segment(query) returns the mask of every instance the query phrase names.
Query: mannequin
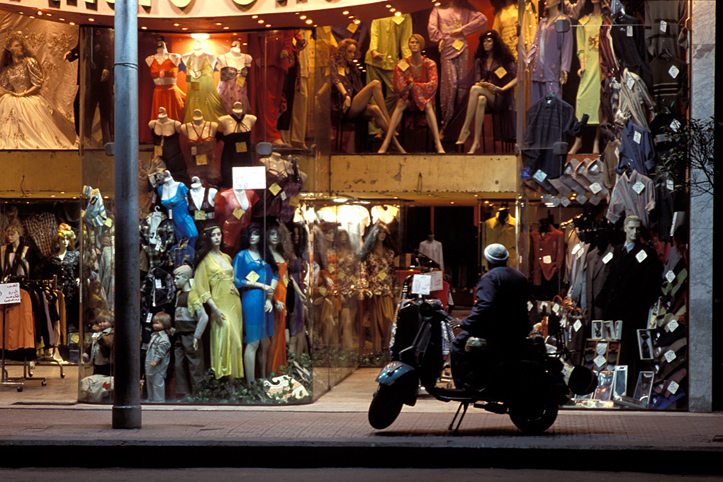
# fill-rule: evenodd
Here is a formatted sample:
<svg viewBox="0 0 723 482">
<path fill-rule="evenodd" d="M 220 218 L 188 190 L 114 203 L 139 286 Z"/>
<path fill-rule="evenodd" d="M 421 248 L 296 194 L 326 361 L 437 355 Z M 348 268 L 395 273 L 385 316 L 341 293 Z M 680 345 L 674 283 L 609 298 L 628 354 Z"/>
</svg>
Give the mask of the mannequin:
<svg viewBox="0 0 723 482">
<path fill-rule="evenodd" d="M 516 249 L 516 219 L 510 215 L 509 208 L 505 202 L 496 214 L 496 215 L 486 220 L 482 227 L 482 245 L 487 246 L 494 243 L 501 244 L 508 250 L 509 256 L 509 265 L 514 267 L 517 262 Z"/>
<path fill-rule="evenodd" d="M 30 265 L 26 258 L 28 251 L 28 247 L 22 242 L 22 238 L 24 231 L 21 226 L 11 225 L 5 230 L 5 245 L 0 248 L 0 266 L 2 274 L 2 279 L 6 280 L 10 277 L 27 277 L 30 272 Z"/>
<path fill-rule="evenodd" d="M 534 105 L 539 100 L 549 93 L 561 96 L 561 86 L 566 83 L 571 63 L 572 49 L 572 28 L 563 33 L 557 33 L 554 26 L 557 21 L 569 21 L 568 17 L 562 14 L 560 10 L 560 0 L 545 0 L 545 14 L 540 20 L 533 43 L 527 55 L 526 62 L 527 68 L 531 70 L 531 80 L 530 105 Z"/>
<path fill-rule="evenodd" d="M 224 233 L 224 244 L 222 248 L 226 253 L 232 256 L 236 254 L 239 240 L 243 231 L 250 223 L 252 207 L 256 204 L 259 198 L 254 190 L 231 189 L 227 189 L 219 192 L 216 197 L 214 209 L 216 221 L 221 225 Z"/>
<path fill-rule="evenodd" d="M 185 184 L 175 181 L 169 170 L 166 170 L 163 182 L 158 188 L 160 197 L 160 203 L 167 210 L 169 218 L 172 220 L 176 237 L 179 242 L 184 237 L 188 239 L 188 245 L 193 247 L 198 236 L 198 232 L 192 217 L 189 214 L 187 201 L 188 193 L 188 188 Z"/>
<path fill-rule="evenodd" d="M 470 128 L 473 117 L 475 122 L 475 127 L 473 141 L 468 154 L 474 154 L 479 148 L 486 107 L 492 107 L 498 118 L 494 128 L 498 131 L 500 139 L 509 139 L 514 136 L 513 117 L 512 111 L 514 100 L 513 89 L 518 83 L 517 70 L 514 56 L 495 30 L 489 30 L 480 34 L 480 44 L 475 53 L 474 74 L 474 84 L 470 89 L 465 121 L 456 144 L 464 144 L 470 133 Z"/>
<path fill-rule="evenodd" d="M 300 223 L 291 223 L 290 230 L 293 247 L 289 263 L 289 280 L 293 289 L 290 294 L 293 298 L 293 310 L 288 316 L 289 339 L 289 350 L 295 357 L 309 351 L 306 345 L 305 321 L 308 317 L 306 288 L 307 284 L 306 279 L 309 270 L 308 259 L 308 233 L 306 227 Z"/>
<path fill-rule="evenodd" d="M 592 7 L 592 12 L 580 19 L 580 26 L 576 28 L 577 52 L 580 62 L 580 68 L 577 73 L 581 79 L 577 95 L 576 110 L 576 118 L 581 119 L 584 113 L 589 115 L 588 124 L 597 125 L 592 154 L 599 154 L 600 124 L 599 117 L 601 85 L 602 81 L 600 64 L 599 45 L 600 29 L 604 22 L 602 13 L 601 0 L 590 0 Z M 574 154 L 578 152 L 582 144 L 582 137 L 577 137 L 569 153 Z"/>
<path fill-rule="evenodd" d="M 518 24 L 519 26 L 518 4 L 518 0 L 492 0 L 491 2 L 494 8 L 494 16 L 492 30 L 496 31 L 502 40 L 508 47 L 512 53 L 516 62 L 518 55 Z"/>
<path fill-rule="evenodd" d="M 217 184 L 220 179 L 220 161 L 215 157 L 216 139 L 216 134 L 218 130 L 218 123 L 214 121 L 208 121 L 203 113 L 200 109 L 196 109 L 193 113 L 192 120 L 180 126 L 180 131 L 188 140 L 191 156 L 187 163 L 188 168 L 187 171 L 189 176 L 197 176 L 205 180 L 210 184 Z"/>
<path fill-rule="evenodd" d="M 159 37 L 156 44 L 156 53 L 145 58 L 146 63 L 150 69 L 155 86 L 153 94 L 152 115 L 156 113 L 162 107 L 169 113 L 172 119 L 182 119 L 186 100 L 186 95 L 177 85 L 178 67 L 182 60 L 181 54 L 169 53 L 163 37 Z"/>
<path fill-rule="evenodd" d="M 273 294 L 274 316 L 274 325 L 267 365 L 269 374 L 281 374 L 280 367 L 288 365 L 286 356 L 287 346 L 286 303 L 288 282 L 289 284 L 288 266 L 289 256 L 292 250 L 290 237 L 287 228 L 283 225 L 272 223 L 267 228 L 267 240 L 269 248 L 278 268 L 278 280 Z"/>
<path fill-rule="evenodd" d="M 548 300 L 559 294 L 559 273 L 565 262 L 564 234 L 552 226 L 548 217 L 544 217 L 539 220 L 539 227 L 530 233 L 530 267 L 532 275 L 533 294 L 539 299 Z"/>
<path fill-rule="evenodd" d="M 216 123 L 219 117 L 227 113 L 214 83 L 213 74 L 217 61 L 216 55 L 203 51 L 204 46 L 202 40 L 196 40 L 193 51 L 182 56 L 182 60 L 186 67 L 188 87 L 183 123 L 189 123 L 196 118 L 196 111 L 200 110 L 204 118 Z"/>
<path fill-rule="evenodd" d="M 440 270 L 444 271 L 443 247 L 441 242 L 435 240 L 434 234 L 429 234 L 426 239 L 420 242 L 419 247 L 419 251 L 423 254 L 435 261 L 439 266 Z"/>
<path fill-rule="evenodd" d="M 221 99 L 227 112 L 231 112 L 235 103 L 241 103 L 241 110 L 248 112 L 250 109 L 250 105 L 247 92 L 248 86 L 246 80 L 249 68 L 251 68 L 253 60 L 250 55 L 241 52 L 240 47 L 240 41 L 234 40 L 228 53 L 223 54 L 218 57 L 218 65 L 220 68 L 220 80 L 218 86 L 218 92 Z"/>
<path fill-rule="evenodd" d="M 336 251 L 338 262 L 338 281 L 341 298 L 340 327 L 342 348 L 349 350 L 358 344 L 358 335 L 355 323 L 357 319 L 357 309 L 359 301 L 363 300 L 361 265 L 358 254 L 353 249 L 349 235 L 345 230 L 339 229 L 336 238 Z"/>
<path fill-rule="evenodd" d="M 192 314 L 188 309 L 188 297 L 191 290 L 191 280 L 193 276 L 193 269 L 188 265 L 182 265 L 174 270 L 174 283 L 177 289 L 174 322 L 176 337 L 174 344 L 175 365 L 175 387 L 176 395 L 180 398 L 190 395 L 195 394 L 205 374 L 204 363 L 204 353 L 203 346 L 200 341 L 208 323 L 208 315 L 203 308 Z"/>
<path fill-rule="evenodd" d="M 57 275 L 58 285 L 63 294 L 66 311 L 65 316 L 66 324 L 79 328 L 79 262 L 80 256 L 78 250 L 74 249 L 76 235 L 68 224 L 61 223 L 56 234 L 53 239 L 53 254 L 47 260 L 49 271 L 44 275 L 50 277 Z"/>
<path fill-rule="evenodd" d="M 239 245 L 240 250 L 234 259 L 234 284 L 240 290 L 244 316 L 244 341 L 246 345 L 244 351 L 244 360 L 246 368 L 246 378 L 248 382 L 255 382 L 257 375 L 262 378 L 268 377 L 267 362 L 271 338 L 274 334 L 274 311 L 273 297 L 279 280 L 276 262 L 264 239 L 264 233 L 260 225 L 253 223 L 244 230 Z"/>
<path fill-rule="evenodd" d="M 367 73 L 367 82 L 377 80 L 385 86 L 385 101 L 387 112 L 393 112 L 397 99 L 393 84 L 393 74 L 394 68 L 399 60 L 409 57 L 411 53 L 408 47 L 408 40 L 412 33 L 412 19 L 410 14 L 404 14 L 398 17 L 394 16 L 372 20 L 370 31 L 370 45 L 365 57 L 365 61 Z M 370 129 L 370 134 L 376 135 L 381 132 L 379 128 L 375 126 Z"/>
<path fill-rule="evenodd" d="M 469 49 L 466 37 L 482 30 L 487 26 L 487 18 L 473 7 L 465 0 L 450 0 L 440 6 L 434 7 L 429 17 L 428 32 L 431 41 L 439 44 L 439 48 L 441 55 L 440 66 L 441 70 L 440 105 L 442 112 L 442 127 L 443 131 L 451 119 L 454 109 L 457 85 L 462 76 L 466 73 L 469 63 Z"/>
<path fill-rule="evenodd" d="M 219 118 L 219 126 L 221 131 L 219 136 L 223 143 L 223 150 L 221 160 L 221 187 L 232 187 L 233 176 L 232 178 L 233 167 L 247 167 L 252 165 L 251 148 L 251 131 L 257 120 L 257 117 L 246 113 L 242 102 L 235 102 L 229 114 Z"/>
<path fill-rule="evenodd" d="M 167 111 L 165 107 L 159 107 L 157 119 L 152 119 L 148 125 L 152 133 L 154 141 L 154 157 L 160 158 L 173 176 L 182 179 L 186 177 L 186 162 L 181 149 L 179 131 L 180 133 L 181 122 L 168 116 Z"/>
<path fill-rule="evenodd" d="M 231 380 L 245 376 L 242 346 L 242 338 L 243 334 L 241 300 L 234 284 L 234 275 L 231 258 L 221 251 L 223 234 L 219 225 L 211 225 L 204 230 L 200 238 L 194 262 L 195 267 L 194 281 L 188 295 L 188 311 L 198 315 L 207 308 L 213 321 L 211 325 L 210 355 L 211 367 L 216 379 L 225 378 Z"/>
<path fill-rule="evenodd" d="M 428 126 L 432 134 L 437 153 L 445 153 L 442 145 L 433 103 L 437 90 L 437 66 L 433 61 L 421 55 L 424 48 L 424 38 L 418 34 L 412 34 L 408 43 L 411 52 L 411 56 L 398 62 L 394 71 L 394 88 L 398 95 L 398 99 L 383 143 L 378 152 L 385 153 L 389 146 L 390 142 L 394 142 L 399 152 L 405 152 L 396 140 L 395 133 L 397 128 L 401 122 L 404 111 L 409 107 L 424 111 Z"/>
<path fill-rule="evenodd" d="M 212 223 L 215 218 L 215 213 L 214 209 L 216 196 L 218 192 L 216 188 L 209 186 L 204 186 L 199 177 L 194 176 L 191 181 L 187 202 L 188 202 L 189 212 L 193 218 L 199 233 L 208 225 Z"/>
<path fill-rule="evenodd" d="M 339 272 L 338 259 L 335 240 L 338 226 L 336 222 L 323 221 L 314 235 L 314 254 L 315 258 L 314 275 L 314 294 L 313 307 L 314 325 L 317 336 L 322 342 L 324 346 L 338 346 L 339 332 L 339 312 L 341 307 L 338 289 L 339 281 L 338 276 Z"/>
<path fill-rule="evenodd" d="M 360 256 L 366 285 L 368 300 L 368 308 L 370 315 L 372 347 L 374 351 L 384 350 L 388 348 L 391 335 L 391 327 L 395 313 L 394 299 L 395 293 L 395 282 L 394 259 L 396 252 L 392 245 L 387 226 L 383 224 L 375 224 L 366 239 Z"/>
</svg>

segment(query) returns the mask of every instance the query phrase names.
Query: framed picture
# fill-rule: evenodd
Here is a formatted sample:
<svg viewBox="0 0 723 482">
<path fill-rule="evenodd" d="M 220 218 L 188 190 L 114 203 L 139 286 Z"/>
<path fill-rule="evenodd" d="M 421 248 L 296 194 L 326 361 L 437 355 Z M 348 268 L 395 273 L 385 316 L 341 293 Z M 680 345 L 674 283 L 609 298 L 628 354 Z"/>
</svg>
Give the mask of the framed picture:
<svg viewBox="0 0 723 482">
<path fill-rule="evenodd" d="M 614 376 L 614 372 L 607 371 L 603 371 L 598 374 L 598 385 L 596 389 L 594 398 L 598 400 L 605 401 L 609 401 L 612 399 Z"/>
<path fill-rule="evenodd" d="M 654 371 L 642 371 L 639 373 L 633 398 L 638 403 L 646 408 L 649 406 L 654 377 Z"/>
</svg>

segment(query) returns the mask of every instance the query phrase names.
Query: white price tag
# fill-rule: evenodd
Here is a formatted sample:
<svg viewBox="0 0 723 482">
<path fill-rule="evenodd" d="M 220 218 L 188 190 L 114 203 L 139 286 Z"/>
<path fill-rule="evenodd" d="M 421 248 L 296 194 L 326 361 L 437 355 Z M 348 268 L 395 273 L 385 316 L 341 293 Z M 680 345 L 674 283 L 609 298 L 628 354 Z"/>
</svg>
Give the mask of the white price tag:
<svg viewBox="0 0 723 482">
<path fill-rule="evenodd" d="M 661 20 L 660 23 L 660 32 L 664 33 L 667 32 L 667 23 L 665 20 Z"/>
<path fill-rule="evenodd" d="M 597 194 L 598 193 L 602 190 L 602 186 L 597 182 L 590 184 L 590 190 L 593 194 Z"/>
<path fill-rule="evenodd" d="M 674 65 L 672 65 L 668 72 L 671 77 L 671 78 L 676 79 L 680 72 L 678 68 Z"/>
<path fill-rule="evenodd" d="M 538 170 L 534 175 L 533 178 L 539 182 L 543 182 L 547 177 L 547 174 L 543 171 L 542 170 Z"/>
<path fill-rule="evenodd" d="M 237 190 L 256 189 L 266 189 L 266 166 L 254 166 L 252 167 L 232 167 L 233 185 L 233 189 Z"/>
<path fill-rule="evenodd" d="M 626 29 L 626 33 L 627 37 L 633 37 L 633 27 L 632 25 L 628 25 Z"/>
<path fill-rule="evenodd" d="M 679 389 L 679 384 L 676 382 L 675 381 L 671 381 L 667 389 L 673 396 Z"/>
<path fill-rule="evenodd" d="M 675 279 L 676 276 L 675 273 L 671 270 L 666 273 L 665 278 L 669 283 L 672 283 Z"/>
<path fill-rule="evenodd" d="M 665 360 L 669 363 L 673 361 L 677 358 L 674 351 L 670 350 L 664 354 L 664 356 Z"/>
<path fill-rule="evenodd" d="M 601 368 L 605 366 L 607 359 L 605 356 L 600 355 L 596 357 L 594 361 L 596 366 Z"/>
<path fill-rule="evenodd" d="M 635 257 L 638 262 L 641 263 L 647 258 L 647 255 L 645 251 L 644 250 L 640 250 L 636 255 Z"/>
<path fill-rule="evenodd" d="M 613 257 L 613 253 L 612 252 L 608 252 L 603 258 L 602 260 L 604 264 L 607 264 L 611 261 Z"/>
<path fill-rule="evenodd" d="M 672 332 L 676 330 L 679 326 L 678 322 L 675 320 L 670 320 L 665 326 L 665 327 L 668 332 Z"/>
<path fill-rule="evenodd" d="M 582 324 L 581 320 L 578 319 L 573 325 L 573 329 L 577 332 L 582 328 Z"/>
<path fill-rule="evenodd" d="M 545 256 L 543 256 L 542 261 L 543 264 L 551 264 L 552 262 L 551 256 L 547 255 Z"/>
<path fill-rule="evenodd" d="M 644 189 L 645 189 L 645 185 L 640 181 L 639 181 L 634 184 L 633 189 L 637 194 L 641 194 Z"/>
<path fill-rule="evenodd" d="M 418 274 L 413 276 L 412 287 L 412 294 L 429 295 L 430 291 L 431 283 L 431 276 Z"/>
<path fill-rule="evenodd" d="M 668 179 L 667 181 L 666 179 L 666 187 L 668 190 L 673 191 L 675 188 L 674 182 L 672 179 Z"/>
<path fill-rule="evenodd" d="M 155 278 L 155 288 L 157 289 L 161 289 L 162 287 L 162 283 L 161 279 L 157 278 L 156 280 Z"/>
<path fill-rule="evenodd" d="M 562 203 L 563 207 L 567 207 L 569 206 L 571 202 L 569 198 L 567 197 L 562 197 L 561 200 L 561 205 Z"/>
<path fill-rule="evenodd" d="M 640 144 L 642 139 L 642 137 L 641 133 L 636 131 L 634 134 L 633 139 L 637 144 Z"/>
</svg>

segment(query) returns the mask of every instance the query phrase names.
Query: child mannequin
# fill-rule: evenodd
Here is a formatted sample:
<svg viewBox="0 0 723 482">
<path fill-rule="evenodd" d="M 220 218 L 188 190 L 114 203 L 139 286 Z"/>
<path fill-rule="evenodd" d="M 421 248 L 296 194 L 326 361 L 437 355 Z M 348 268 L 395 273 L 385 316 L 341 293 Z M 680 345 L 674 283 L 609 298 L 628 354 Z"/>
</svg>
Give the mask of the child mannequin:
<svg viewBox="0 0 723 482">
<path fill-rule="evenodd" d="M 147 351 L 145 362 L 145 377 L 148 396 L 148 402 L 156 403 L 161 402 L 165 402 L 165 381 L 166 373 L 170 360 L 170 350 L 171 344 L 169 336 L 173 334 L 173 329 L 171 325 L 171 317 L 168 313 L 160 312 L 153 316 L 152 326 L 154 331 L 151 336 Z"/>
<path fill-rule="evenodd" d="M 92 325 L 95 332 L 92 336 L 91 353 L 89 358 L 93 366 L 93 374 L 112 376 L 112 361 L 113 339 L 114 335 L 113 328 L 113 316 L 108 312 L 103 312 L 98 316 L 96 322 Z"/>
</svg>

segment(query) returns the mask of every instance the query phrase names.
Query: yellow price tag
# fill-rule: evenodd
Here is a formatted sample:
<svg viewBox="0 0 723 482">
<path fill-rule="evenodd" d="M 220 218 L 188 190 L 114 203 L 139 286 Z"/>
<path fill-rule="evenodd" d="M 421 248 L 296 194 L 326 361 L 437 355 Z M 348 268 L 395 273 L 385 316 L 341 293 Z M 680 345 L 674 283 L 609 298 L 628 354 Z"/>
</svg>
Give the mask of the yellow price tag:
<svg viewBox="0 0 723 482">
<path fill-rule="evenodd" d="M 327 289 L 323 286 L 319 288 L 319 292 L 321 296 L 325 296 L 327 293 Z"/>
<path fill-rule="evenodd" d="M 405 17 L 403 16 L 394 16 L 392 19 L 395 24 L 400 25 L 405 21 Z"/>
<path fill-rule="evenodd" d="M 198 81 L 191 81 L 190 86 L 192 91 L 200 91 L 200 82 Z"/>
<path fill-rule="evenodd" d="M 240 75 L 237 75 L 235 80 L 236 84 L 242 87 L 244 86 L 246 78 Z"/>
<path fill-rule="evenodd" d="M 291 196 L 289 200 L 289 205 L 290 205 L 294 207 L 299 206 L 300 202 L 299 197 L 295 196 Z"/>
<path fill-rule="evenodd" d="M 507 73 L 506 69 L 502 68 L 504 67 L 499 67 L 495 72 L 498 78 L 502 79 Z"/>
<path fill-rule="evenodd" d="M 163 155 L 163 147 L 159 145 L 156 145 L 154 148 L 154 155 L 159 157 Z"/>
<path fill-rule="evenodd" d="M 378 273 L 377 276 L 381 281 L 384 281 L 388 276 L 386 272 L 384 271 L 382 271 Z"/>
<path fill-rule="evenodd" d="M 252 271 L 246 276 L 246 280 L 252 283 L 254 283 L 260 278 L 259 274 L 253 271 Z"/>
<path fill-rule="evenodd" d="M 237 219 L 241 219 L 245 212 L 242 208 L 235 208 L 233 212 L 233 216 L 237 218 Z"/>
<path fill-rule="evenodd" d="M 403 59 L 399 61 L 397 65 L 402 72 L 404 72 L 409 68 L 409 64 L 406 62 L 407 61 Z"/>
<path fill-rule="evenodd" d="M 339 271 L 338 276 L 339 279 L 342 280 L 346 278 L 346 275 L 344 271 Z"/>
<path fill-rule="evenodd" d="M 204 211 L 198 210 L 194 212 L 194 219 L 198 221 L 204 221 L 206 218 L 206 214 Z"/>
<path fill-rule="evenodd" d="M 338 75 L 343 76 L 345 76 L 346 72 L 345 73 L 345 68 L 341 66 L 338 66 L 337 69 Z"/>
<path fill-rule="evenodd" d="M 246 142 L 237 142 L 235 145 L 237 154 L 238 153 L 243 153 L 247 152 L 247 147 Z"/>
<path fill-rule="evenodd" d="M 456 49 L 457 50 L 461 50 L 464 46 L 464 42 L 458 39 L 453 42 L 452 47 Z"/>
<path fill-rule="evenodd" d="M 104 223 L 106 227 L 111 228 L 112 226 L 112 219 L 110 218 L 106 218 L 105 223 Z"/>
<path fill-rule="evenodd" d="M 275 196 L 281 191 L 281 187 L 276 183 L 275 183 L 269 187 L 269 191 Z"/>
<path fill-rule="evenodd" d="M 206 154 L 201 154 L 196 156 L 196 165 L 200 166 L 209 164 L 208 163 L 208 159 Z"/>
<path fill-rule="evenodd" d="M 358 28 L 358 25 L 352 22 L 347 26 L 347 30 L 351 33 L 355 33 Z"/>
</svg>

